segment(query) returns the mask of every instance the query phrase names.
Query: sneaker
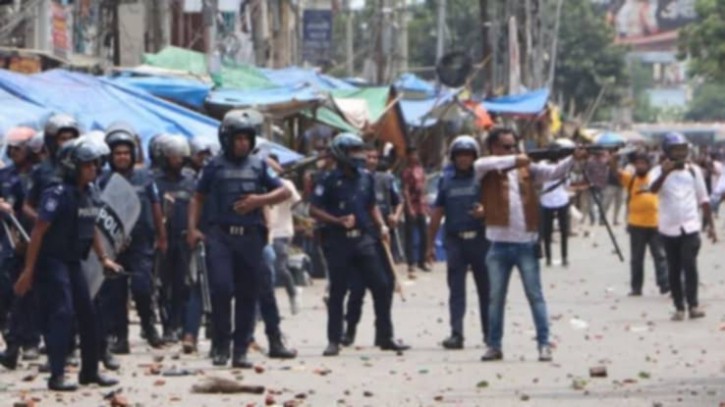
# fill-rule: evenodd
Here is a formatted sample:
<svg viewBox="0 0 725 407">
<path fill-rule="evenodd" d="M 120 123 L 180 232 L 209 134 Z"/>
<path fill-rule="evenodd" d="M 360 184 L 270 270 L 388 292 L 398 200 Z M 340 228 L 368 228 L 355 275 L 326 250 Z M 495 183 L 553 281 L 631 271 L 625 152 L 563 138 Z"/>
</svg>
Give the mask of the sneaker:
<svg viewBox="0 0 725 407">
<path fill-rule="evenodd" d="M 39 351 L 37 346 L 31 345 L 33 346 L 27 346 L 23 347 L 23 353 L 22 360 L 25 361 L 34 361 L 39 359 L 40 355 Z"/>
<path fill-rule="evenodd" d="M 498 361 L 503 359 L 503 355 L 502 350 L 489 347 L 481 358 L 481 361 L 487 362 L 488 361 Z"/>
<path fill-rule="evenodd" d="M 692 319 L 696 319 L 705 317 L 705 312 L 701 310 L 697 307 L 691 307 L 689 311 L 689 318 Z"/>
<path fill-rule="evenodd" d="M 670 293 L 670 288 L 668 287 L 660 287 L 660 294 L 662 295 L 666 295 Z"/>
<path fill-rule="evenodd" d="M 539 361 L 542 362 L 549 362 L 553 360 L 551 345 L 544 345 L 539 347 Z"/>
<path fill-rule="evenodd" d="M 683 311 L 678 310 L 672 315 L 671 320 L 676 322 L 683 321 L 685 318 L 685 312 Z"/>
</svg>

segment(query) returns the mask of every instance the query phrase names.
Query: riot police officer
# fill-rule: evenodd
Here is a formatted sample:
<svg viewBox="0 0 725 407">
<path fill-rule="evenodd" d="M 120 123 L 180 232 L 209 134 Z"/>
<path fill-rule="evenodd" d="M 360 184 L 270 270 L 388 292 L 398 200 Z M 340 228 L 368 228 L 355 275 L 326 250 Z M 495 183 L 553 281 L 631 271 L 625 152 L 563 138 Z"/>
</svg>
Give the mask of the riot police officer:
<svg viewBox="0 0 725 407">
<path fill-rule="evenodd" d="M 212 343 L 215 348 L 214 365 L 225 366 L 230 356 L 231 324 L 231 298 L 235 296 L 235 328 L 233 336 L 233 366 L 245 368 L 252 367 L 246 356 L 254 325 L 255 306 L 259 291 L 259 276 L 262 260 L 262 249 L 266 245 L 268 232 L 263 223 L 262 207 L 278 203 L 289 198 L 290 192 L 284 188 L 276 174 L 268 168 L 267 163 L 256 155 L 252 155 L 262 118 L 258 112 L 250 110 L 234 110 L 226 113 L 219 130 L 219 140 L 223 153 L 217 156 L 204 168 L 190 206 L 188 242 L 193 249 L 199 240 L 206 238 L 212 296 L 213 322 L 215 333 Z M 211 201 L 205 203 L 213 205 L 210 221 L 211 225 L 206 236 L 199 230 L 199 219 L 207 197 L 211 197 Z"/>
<path fill-rule="evenodd" d="M 427 256 L 430 262 L 434 260 L 434 244 L 442 219 L 445 218 L 445 243 L 447 266 L 447 277 L 449 289 L 449 308 L 452 335 L 443 341 L 443 347 L 447 349 L 462 349 L 464 345 L 463 321 L 466 307 L 466 276 L 469 265 L 472 269 L 479 299 L 479 312 L 485 339 L 488 328 L 487 324 L 489 289 L 487 270 L 485 259 L 489 244 L 485 237 L 483 218 L 483 209 L 480 203 L 480 187 L 474 176 L 473 162 L 479 157 L 479 146 L 475 139 L 465 135 L 454 138 L 449 150 L 451 164 L 444 169 L 438 184 L 438 193 L 430 220 L 427 248 Z"/>
<path fill-rule="evenodd" d="M 163 343 L 153 323 L 154 317 L 152 297 L 153 293 L 152 271 L 154 259 L 154 243 L 161 252 L 166 252 L 167 243 L 158 189 L 149 170 L 134 168 L 137 149 L 135 131 L 131 126 L 125 123 L 114 123 L 106 129 L 106 142 L 111 150 L 110 169 L 102 175 L 99 184 L 102 189 L 115 171 L 125 177 L 134 187 L 141 203 L 141 213 L 130 235 L 130 243 L 117 259 L 124 269 L 133 274 L 130 280 L 131 291 L 141 323 L 142 332 L 151 347 L 160 347 Z M 111 319 L 109 333 L 115 336 L 115 341 L 110 345 L 112 353 L 121 354 L 131 353 L 128 338 L 128 311 L 126 305 L 128 301 L 129 278 L 124 276 L 119 278 L 106 280 L 102 289 L 102 295 L 109 296 L 107 312 L 106 316 Z"/>
<path fill-rule="evenodd" d="M 327 333 L 329 344 L 322 355 L 329 356 L 339 355 L 343 321 L 343 301 L 354 272 L 372 292 L 376 317 L 376 330 L 381 350 L 403 351 L 409 348 L 394 341 L 391 316 L 389 280 L 382 270 L 376 245 L 379 238 L 389 239 L 388 232 L 375 200 L 373 176 L 365 170 L 366 152 L 361 138 L 347 132 L 334 137 L 329 150 L 338 167 L 328 173 L 315 187 L 310 214 L 323 224 L 322 243 L 329 270 L 330 290 L 328 304 L 328 322 Z"/>
<path fill-rule="evenodd" d="M 44 144 L 47 154 L 47 159 L 44 160 L 32 170 L 26 198 L 23 204 L 23 213 L 34 221 L 37 217 L 36 209 L 43 191 L 51 185 L 61 182 L 57 177 L 56 160 L 56 154 L 60 147 L 68 141 L 79 137 L 81 132 L 80 127 L 75 118 L 66 114 L 55 114 L 49 118 L 44 127 L 43 138 Z"/>
<path fill-rule="evenodd" d="M 154 178 L 160 194 L 164 216 L 166 220 L 166 233 L 169 238 L 168 249 L 160 266 L 161 294 L 159 307 L 163 308 L 162 317 L 162 323 L 165 340 L 176 342 L 180 339 L 180 333 L 189 295 L 187 283 L 190 258 L 185 239 L 188 222 L 188 205 L 195 186 L 194 172 L 184 166 L 190 157 L 189 143 L 185 137 L 180 135 L 169 135 L 159 142 L 159 170 L 155 173 Z"/>
<path fill-rule="evenodd" d="M 80 261 L 88 256 L 92 247 L 102 261 L 102 267 L 116 271 L 119 267 L 104 252 L 94 224 L 98 213 L 99 195 L 92 183 L 97 176 L 98 150 L 86 142 L 79 140 L 65 144 L 57 154 L 60 184 L 48 188 L 43 192 L 38 211 L 38 218 L 33 229 L 23 270 L 14 287 L 15 293 L 20 296 L 26 295 L 34 283 L 38 291 L 44 323 L 44 333 L 51 373 L 48 385 L 49 389 L 57 391 L 74 391 L 78 386 L 64 382 L 64 366 L 71 336 L 72 322 L 76 318 L 81 341 L 82 365 L 78 380 L 81 385 L 96 384 L 102 386 L 114 386 L 118 381 L 101 376 L 98 369 L 96 314 L 85 277 L 80 268 Z"/>
<path fill-rule="evenodd" d="M 373 174 L 376 203 L 390 231 L 391 241 L 395 235 L 398 223 L 402 215 L 403 207 L 401 197 L 392 174 L 380 170 L 380 159 L 378 149 L 370 148 L 367 154 L 366 166 L 368 171 Z M 361 318 L 364 295 L 366 290 L 364 282 L 353 274 L 352 278 L 345 317 L 346 321 L 346 330 L 341 342 L 345 346 L 350 346 L 354 343 L 356 335 L 356 328 Z M 388 260 L 386 250 L 380 243 L 378 249 L 380 260 L 388 280 L 388 289 L 390 287 L 391 307 L 395 284 L 395 275 Z M 381 340 L 377 337 L 376 344 Z"/>
<path fill-rule="evenodd" d="M 32 223 L 22 217 L 21 209 L 34 159 L 28 144 L 35 135 L 35 131 L 27 127 L 17 127 L 8 131 L 5 137 L 7 145 L 7 154 L 13 164 L 0 170 L 0 212 L 3 216 L 0 240 L 0 255 L 2 262 L 0 281 L 3 281 L 0 301 L 9 306 L 10 312 L 9 324 L 5 337 L 7 347 L 4 353 L 0 355 L 0 364 L 9 369 L 16 369 L 20 348 L 23 347 L 23 360 L 35 360 L 39 358 L 38 347 L 40 340 L 40 333 L 37 324 L 37 299 L 33 291 L 22 297 L 15 297 L 12 293 L 12 285 L 18 277 L 23 267 L 24 251 L 27 243 L 20 238 L 21 234 L 7 218 L 14 215 L 20 222 L 24 232 L 32 228 Z M 3 305 L 3 312 L 8 308 Z"/>
</svg>

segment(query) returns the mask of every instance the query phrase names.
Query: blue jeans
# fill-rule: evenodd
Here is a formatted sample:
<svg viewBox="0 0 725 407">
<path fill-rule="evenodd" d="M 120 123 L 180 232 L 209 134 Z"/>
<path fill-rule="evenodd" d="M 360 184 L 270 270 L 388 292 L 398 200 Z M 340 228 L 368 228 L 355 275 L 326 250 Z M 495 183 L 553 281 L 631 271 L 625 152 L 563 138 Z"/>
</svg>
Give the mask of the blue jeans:
<svg viewBox="0 0 725 407">
<path fill-rule="evenodd" d="M 505 303 L 509 280 L 514 266 L 519 269 L 528 301 L 533 315 L 537 333 L 537 342 L 539 346 L 549 345 L 548 313 L 541 286 L 539 261 L 536 255 L 535 243 L 514 243 L 492 242 L 486 258 L 490 287 L 489 320 L 488 347 L 501 350 L 503 333 Z"/>
</svg>

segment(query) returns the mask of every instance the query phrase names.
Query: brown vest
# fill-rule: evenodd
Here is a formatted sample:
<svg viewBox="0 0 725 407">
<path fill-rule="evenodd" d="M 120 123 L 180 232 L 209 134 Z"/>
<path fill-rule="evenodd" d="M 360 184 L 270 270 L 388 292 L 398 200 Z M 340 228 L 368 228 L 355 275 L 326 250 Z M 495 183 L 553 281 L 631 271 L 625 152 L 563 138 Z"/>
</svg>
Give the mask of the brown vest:
<svg viewBox="0 0 725 407">
<path fill-rule="evenodd" d="M 482 178 L 481 195 L 481 200 L 486 212 L 486 224 L 489 226 L 508 227 L 510 206 L 509 201 L 509 180 L 506 172 L 498 171 L 490 171 Z M 529 168 L 520 168 L 517 170 L 519 182 L 519 190 L 524 211 L 527 232 L 537 232 L 539 223 L 539 198 L 532 179 Z"/>
</svg>

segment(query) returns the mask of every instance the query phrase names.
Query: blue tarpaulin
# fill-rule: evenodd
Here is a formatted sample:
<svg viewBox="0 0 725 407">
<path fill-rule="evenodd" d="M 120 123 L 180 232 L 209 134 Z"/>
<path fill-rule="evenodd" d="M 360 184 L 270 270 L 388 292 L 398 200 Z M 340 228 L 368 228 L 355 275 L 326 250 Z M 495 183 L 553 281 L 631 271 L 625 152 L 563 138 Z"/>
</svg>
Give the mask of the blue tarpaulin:
<svg viewBox="0 0 725 407">
<path fill-rule="evenodd" d="M 539 114 L 544 110 L 549 99 L 550 92 L 547 88 L 517 95 L 512 95 L 496 98 L 486 100 L 482 102 L 487 111 L 491 113 L 502 114 L 525 115 Z"/>
<path fill-rule="evenodd" d="M 204 104 L 204 100 L 212 89 L 212 84 L 196 80 L 166 76 L 148 76 L 123 75 L 112 78 L 113 81 L 119 83 L 141 89 L 156 96 L 192 107 L 197 108 L 202 108 Z"/>
<path fill-rule="evenodd" d="M 356 89 L 356 87 L 343 80 L 319 73 L 311 69 L 307 69 L 294 66 L 280 69 L 263 69 L 262 72 L 267 78 L 271 82 L 278 86 L 287 87 L 305 84 L 317 89 L 326 91 L 339 89 L 346 90 Z"/>
<path fill-rule="evenodd" d="M 436 88 L 433 84 L 422 79 L 414 74 L 407 73 L 402 75 L 401 75 L 394 85 L 397 89 L 403 91 L 421 93 L 426 94 L 432 96 L 436 94 Z"/>
<path fill-rule="evenodd" d="M 323 99 L 325 95 L 309 85 L 303 85 L 299 86 L 285 86 L 276 88 L 248 91 L 229 89 L 222 89 L 214 91 L 207 97 L 207 102 L 217 105 L 236 106 L 260 106 L 280 104 L 295 102 L 312 102 Z"/>
<path fill-rule="evenodd" d="M 74 115 L 85 131 L 102 130 L 115 121 L 123 120 L 135 126 L 145 146 L 152 136 L 161 132 L 181 134 L 190 137 L 198 135 L 209 136 L 216 134 L 219 125 L 218 121 L 190 110 L 155 97 L 143 91 L 103 78 L 60 70 L 56 70 L 34 75 L 23 75 L 0 69 L 0 99 L 3 103 L 0 109 L 0 124 L 7 127 L 28 124 L 36 124 L 39 129 L 49 114 L 62 112 Z M 273 149 L 284 163 L 292 162 L 302 157 L 298 154 L 282 146 L 275 145 Z"/>
<path fill-rule="evenodd" d="M 432 111 L 442 108 L 454 100 L 453 94 L 449 94 L 449 95 L 437 98 L 431 98 L 419 100 L 415 99 L 414 100 L 404 99 L 400 100 L 400 106 L 407 124 L 416 127 L 428 127 L 436 124 L 439 120 L 436 116 L 431 114 Z"/>
</svg>

